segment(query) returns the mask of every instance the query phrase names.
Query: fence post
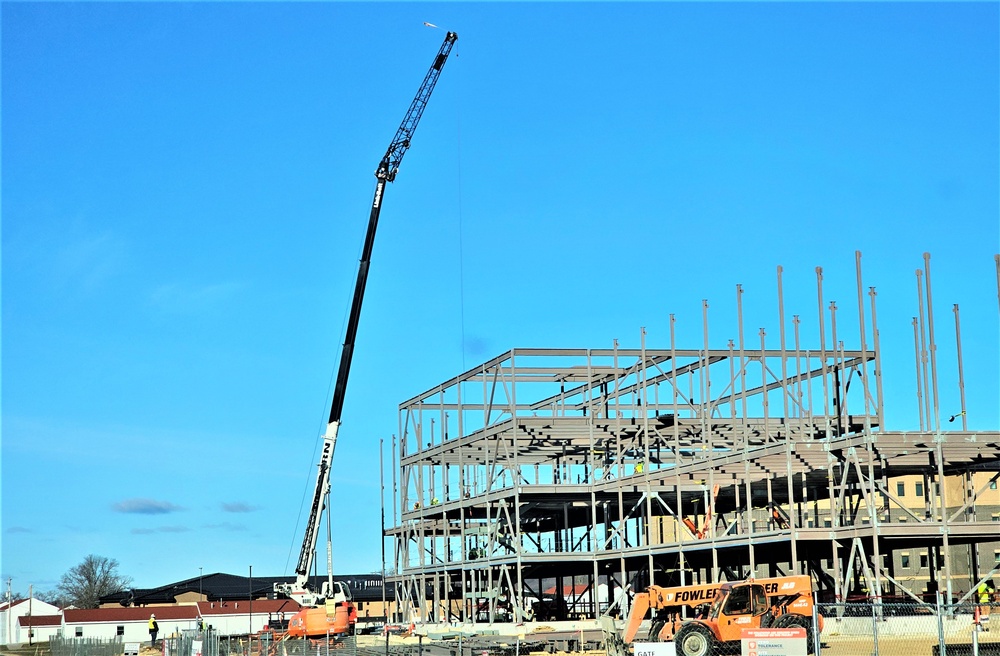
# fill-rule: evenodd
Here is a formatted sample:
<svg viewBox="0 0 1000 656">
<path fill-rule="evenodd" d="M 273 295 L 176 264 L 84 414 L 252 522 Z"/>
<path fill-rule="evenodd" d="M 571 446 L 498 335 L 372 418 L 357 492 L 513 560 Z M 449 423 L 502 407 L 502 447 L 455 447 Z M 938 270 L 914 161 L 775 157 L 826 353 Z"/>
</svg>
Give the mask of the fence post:
<svg viewBox="0 0 1000 656">
<path fill-rule="evenodd" d="M 812 607 L 812 628 L 813 650 L 813 654 L 820 654 L 821 644 L 818 606 L 814 603 Z"/>
<path fill-rule="evenodd" d="M 873 656 L 879 656 L 878 624 L 878 616 L 875 602 L 871 605 L 873 625 Z"/>
<path fill-rule="evenodd" d="M 938 622 L 939 656 L 946 656 L 947 650 L 944 635 L 944 631 L 943 620 L 944 622 L 942 599 L 940 591 L 937 591 L 936 596 L 937 616 Z"/>
</svg>

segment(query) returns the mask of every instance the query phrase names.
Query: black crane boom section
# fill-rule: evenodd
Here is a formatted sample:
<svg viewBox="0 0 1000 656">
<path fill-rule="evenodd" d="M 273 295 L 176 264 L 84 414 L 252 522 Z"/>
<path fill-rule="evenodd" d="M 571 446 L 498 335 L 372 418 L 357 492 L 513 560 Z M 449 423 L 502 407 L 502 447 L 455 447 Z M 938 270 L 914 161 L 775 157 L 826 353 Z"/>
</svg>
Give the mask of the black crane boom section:
<svg viewBox="0 0 1000 656">
<path fill-rule="evenodd" d="M 329 423 L 340 422 L 353 353 L 375 236 L 386 182 L 394 181 L 403 157 L 408 149 L 413 135 L 454 43 L 457 39 L 457 33 L 448 32 L 443 43 L 375 173 L 377 183 L 358 272 L 353 299 L 330 410 Z"/>
</svg>

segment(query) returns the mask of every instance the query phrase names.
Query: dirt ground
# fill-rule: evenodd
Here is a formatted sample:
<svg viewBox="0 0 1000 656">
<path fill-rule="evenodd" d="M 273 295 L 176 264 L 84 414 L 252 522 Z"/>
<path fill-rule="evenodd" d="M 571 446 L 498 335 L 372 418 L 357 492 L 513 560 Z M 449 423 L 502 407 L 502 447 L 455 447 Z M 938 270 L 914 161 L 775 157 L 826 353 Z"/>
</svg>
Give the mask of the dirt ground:
<svg viewBox="0 0 1000 656">
<path fill-rule="evenodd" d="M 911 636 L 879 636 L 877 652 L 878 656 L 932 656 L 935 647 L 938 643 L 937 637 L 928 635 L 913 635 Z M 824 635 L 822 637 L 821 656 L 867 656 L 876 654 L 873 638 L 869 636 Z M 960 634 L 947 636 L 946 644 L 949 648 L 972 644 L 971 630 Z M 979 646 L 991 643 L 1000 644 L 1000 630 L 995 637 L 989 633 L 979 633 Z"/>
</svg>

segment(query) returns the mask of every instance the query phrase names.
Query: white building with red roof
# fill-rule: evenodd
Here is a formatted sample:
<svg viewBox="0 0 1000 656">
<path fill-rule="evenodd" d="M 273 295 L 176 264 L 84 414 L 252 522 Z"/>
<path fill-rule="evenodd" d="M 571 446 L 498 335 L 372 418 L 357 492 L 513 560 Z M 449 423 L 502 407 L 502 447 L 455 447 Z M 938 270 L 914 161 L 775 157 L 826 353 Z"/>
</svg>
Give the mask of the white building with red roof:
<svg viewBox="0 0 1000 656">
<path fill-rule="evenodd" d="M 199 620 L 199 611 L 196 605 L 179 605 L 176 606 L 100 608 L 90 609 L 67 609 L 63 611 L 62 636 L 66 638 L 92 638 L 105 640 L 118 638 L 124 642 L 148 642 L 150 638 L 148 627 L 149 616 L 154 613 L 159 629 L 157 640 L 180 632 L 198 628 Z"/>
<path fill-rule="evenodd" d="M 198 628 L 201 621 L 222 636 L 255 633 L 268 626 L 270 622 L 285 622 L 301 609 L 301 605 L 289 600 L 275 600 L 260 599 L 251 602 L 247 600 L 239 601 L 204 602 L 169 606 L 135 607 L 108 607 L 92 609 L 67 609 L 63 611 L 62 635 L 67 638 L 92 638 L 105 640 L 117 638 L 125 642 L 149 642 L 148 623 L 151 614 L 155 614 L 159 628 L 158 639 Z"/>
<path fill-rule="evenodd" d="M 30 643 L 46 642 L 61 631 L 62 619 L 62 614 L 52 615 L 25 615 L 18 618 L 19 638 L 17 642 L 21 644 Z"/>
<path fill-rule="evenodd" d="M 0 644 L 14 644 L 27 643 L 29 637 L 26 629 L 22 632 L 19 618 L 30 615 L 34 617 L 58 615 L 60 611 L 58 607 L 35 598 L 14 601 L 10 603 L 0 603 Z"/>
<path fill-rule="evenodd" d="M 198 608 L 206 625 L 211 627 L 221 635 L 245 635 L 249 633 L 256 633 L 268 626 L 270 622 L 285 622 L 303 608 L 296 602 L 285 599 L 259 599 L 252 602 L 244 601 L 200 602 Z"/>
</svg>

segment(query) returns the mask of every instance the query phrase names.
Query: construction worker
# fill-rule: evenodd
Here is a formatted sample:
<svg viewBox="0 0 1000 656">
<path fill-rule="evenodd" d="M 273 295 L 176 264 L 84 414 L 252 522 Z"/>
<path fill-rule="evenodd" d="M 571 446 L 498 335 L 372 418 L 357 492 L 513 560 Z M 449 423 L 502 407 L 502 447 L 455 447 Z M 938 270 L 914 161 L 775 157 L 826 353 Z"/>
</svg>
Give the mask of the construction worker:
<svg viewBox="0 0 1000 656">
<path fill-rule="evenodd" d="M 988 622 L 990 613 L 991 603 L 991 587 L 985 580 L 979 584 L 977 591 L 977 600 L 980 618 L 980 623 Z M 988 631 L 989 627 L 983 627 L 983 631 Z"/>
<path fill-rule="evenodd" d="M 158 631 L 158 625 L 155 618 L 155 614 L 151 614 L 148 623 L 148 629 L 150 636 L 150 647 L 155 649 L 155 643 Z"/>
<path fill-rule="evenodd" d="M 640 460 L 635 466 L 635 473 L 640 475 L 643 471 L 644 467 L 644 463 Z"/>
</svg>

